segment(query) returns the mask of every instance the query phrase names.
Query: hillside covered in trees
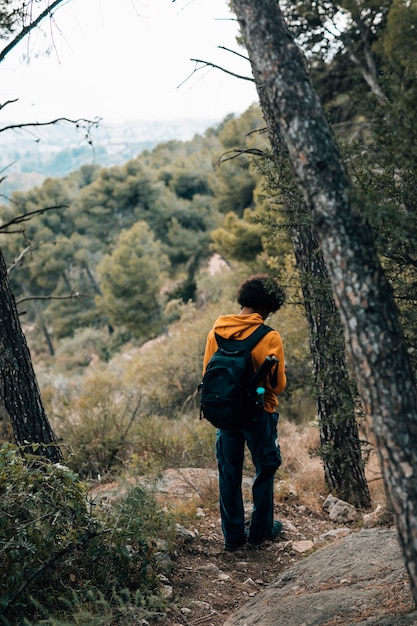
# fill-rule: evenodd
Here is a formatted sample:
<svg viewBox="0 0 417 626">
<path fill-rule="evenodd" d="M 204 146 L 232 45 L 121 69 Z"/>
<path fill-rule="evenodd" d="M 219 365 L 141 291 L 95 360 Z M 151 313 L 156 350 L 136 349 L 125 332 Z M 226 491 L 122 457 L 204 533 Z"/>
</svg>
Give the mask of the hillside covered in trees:
<svg viewBox="0 0 417 626">
<path fill-rule="evenodd" d="M 186 302 L 195 299 L 196 276 L 199 269 L 215 250 L 229 259 L 266 265 L 268 261 L 256 261 L 264 249 L 262 226 L 250 219 L 255 210 L 255 196 L 261 192 L 262 177 L 255 165 L 245 155 L 219 164 L 219 159 L 228 157 L 236 145 L 243 148 L 266 147 L 260 131 L 264 123 L 256 106 L 237 119 L 227 119 L 217 128 L 209 128 L 203 136 L 197 136 L 191 141 L 172 141 L 161 144 L 122 165 L 108 168 L 86 165 L 64 178 L 48 178 L 42 185 L 27 192 L 14 192 L 10 206 L 2 206 L 3 224 L 23 215 L 40 212 L 19 227 L 20 234 L 2 235 L 2 245 L 7 262 L 11 266 L 10 277 L 17 300 L 25 299 L 25 321 L 43 330 L 43 340 L 53 355 L 56 342 L 86 327 L 98 329 L 108 328 L 110 333 L 144 341 L 159 334 L 166 323 L 166 307 L 174 301 Z"/>
<path fill-rule="evenodd" d="M 1 184 L 1 192 L 5 200 L 15 190 L 26 190 L 40 185 L 46 177 L 63 178 L 86 163 L 95 163 L 103 167 L 123 164 L 145 149 L 150 150 L 158 144 L 174 139 L 179 140 L 187 140 L 204 131 L 215 122 L 207 119 L 151 120 L 138 120 L 121 123 L 107 123 L 101 120 L 87 125 L 81 124 L 75 128 L 69 122 L 58 124 L 41 126 L 35 125 L 28 128 L 19 128 L 11 121 L 5 121 L 4 126 L 12 127 L 10 132 L 4 132 L 2 139 L 3 151 L 0 157 L 0 169 L 7 173 Z"/>
</svg>

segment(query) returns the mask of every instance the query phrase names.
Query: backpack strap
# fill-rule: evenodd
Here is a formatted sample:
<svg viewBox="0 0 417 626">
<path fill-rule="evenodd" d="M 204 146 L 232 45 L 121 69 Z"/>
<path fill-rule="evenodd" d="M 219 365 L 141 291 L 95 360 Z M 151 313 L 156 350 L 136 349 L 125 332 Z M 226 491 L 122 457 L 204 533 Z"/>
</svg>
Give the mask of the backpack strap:
<svg viewBox="0 0 417 626">
<path fill-rule="evenodd" d="M 245 349 L 249 350 L 251 352 L 254 348 L 266 334 L 273 330 L 272 328 L 264 324 L 260 324 L 249 336 L 244 339 L 239 339 L 225 338 L 215 333 L 216 340 L 219 347 L 227 342 L 233 342 L 233 344 L 239 344 L 239 347 Z"/>
</svg>

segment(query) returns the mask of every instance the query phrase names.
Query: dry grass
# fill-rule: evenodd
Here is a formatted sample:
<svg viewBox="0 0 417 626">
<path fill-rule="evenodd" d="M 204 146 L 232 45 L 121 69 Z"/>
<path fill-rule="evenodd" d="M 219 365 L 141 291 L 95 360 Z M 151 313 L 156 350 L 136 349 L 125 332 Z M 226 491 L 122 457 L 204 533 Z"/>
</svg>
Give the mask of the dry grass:
<svg viewBox="0 0 417 626">
<path fill-rule="evenodd" d="M 161 419 L 146 424 L 147 428 L 141 441 L 149 455 L 156 450 L 160 461 L 159 479 L 170 484 L 170 488 L 154 489 L 158 495 L 170 509 L 177 521 L 195 518 L 197 507 L 202 507 L 207 511 L 218 511 L 218 486 L 214 442 L 214 430 L 211 426 L 192 423 L 176 421 L 166 421 Z M 283 460 L 282 466 L 277 473 L 275 484 L 276 502 L 293 502 L 306 506 L 310 510 L 321 513 L 323 501 L 329 495 L 325 484 L 323 465 L 317 452 L 319 447 L 319 428 L 315 425 L 298 425 L 283 419 L 279 424 L 279 438 Z M 377 455 L 371 446 L 366 467 L 366 472 L 372 499 L 372 511 L 379 505 L 383 512 L 388 511 L 387 503 Z M 246 450 L 243 489 L 246 499 L 251 501 L 251 492 L 253 473 L 253 467 L 248 450 Z M 192 432 L 201 445 L 197 446 L 189 437 Z M 152 441 L 152 445 L 146 445 L 146 441 Z M 203 455 L 200 446 L 206 451 Z M 176 494 L 171 500 L 170 495 Z"/>
<path fill-rule="evenodd" d="M 320 497 L 326 495 L 323 466 L 321 461 L 316 452 L 319 445 L 319 429 L 313 425 L 297 425 L 284 420 L 279 426 L 279 436 L 283 462 L 278 474 L 282 481 L 279 485 L 277 496 L 278 500 L 296 499 L 313 510 L 321 506 Z"/>
<path fill-rule="evenodd" d="M 408 614 L 415 606 L 412 597 L 408 580 L 405 578 L 391 585 L 380 585 L 378 594 L 370 602 L 359 607 L 355 616 L 347 619 L 341 616 L 337 616 L 322 624 L 325 626 L 354 626 L 355 624 L 362 623 L 368 619 L 375 618 L 378 614 L 382 617 L 391 616 L 394 621 L 395 615 L 399 616 Z M 337 585 L 326 587 L 329 589 L 338 587 Z"/>
<path fill-rule="evenodd" d="M 320 438 L 319 428 L 315 425 L 297 425 L 291 422 L 282 420 L 279 425 L 279 432 L 280 444 L 283 458 L 283 462 L 277 477 L 282 479 L 283 483 L 278 491 L 277 498 L 282 500 L 296 497 L 300 503 L 310 507 L 321 506 L 322 497 L 326 497 L 328 492 L 325 483 L 323 465 L 318 453 Z M 371 496 L 373 511 L 378 505 L 385 511 L 389 509 L 383 480 L 379 462 L 372 436 L 368 431 L 365 436 L 368 444 L 365 472 Z"/>
</svg>

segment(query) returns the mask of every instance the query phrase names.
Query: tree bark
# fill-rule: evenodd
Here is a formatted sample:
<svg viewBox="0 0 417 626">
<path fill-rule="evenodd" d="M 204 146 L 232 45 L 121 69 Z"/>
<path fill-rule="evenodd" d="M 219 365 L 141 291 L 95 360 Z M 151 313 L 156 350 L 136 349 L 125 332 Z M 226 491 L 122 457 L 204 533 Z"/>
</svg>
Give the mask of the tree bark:
<svg viewBox="0 0 417 626">
<path fill-rule="evenodd" d="M 366 478 L 358 429 L 355 412 L 354 389 L 346 363 L 343 330 L 340 317 L 335 305 L 328 274 L 323 258 L 313 231 L 309 225 L 299 225 L 291 227 L 291 236 L 297 263 L 300 273 L 304 304 L 308 321 L 320 433 L 321 453 L 324 467 L 325 481 L 330 491 L 359 508 L 368 509 L 372 503 Z"/>
<path fill-rule="evenodd" d="M 360 395 L 366 412 L 371 418 L 386 486 L 391 502 L 414 597 L 417 603 L 417 445 L 417 389 L 392 292 L 380 265 L 368 224 L 364 221 L 356 204 L 352 188 L 316 93 L 311 84 L 304 59 L 288 30 L 278 3 L 274 0 L 232 0 L 253 69 L 254 75 L 268 105 L 264 113 L 272 138 L 275 128 L 279 126 L 287 146 L 296 176 L 312 216 L 313 226 L 329 273 L 336 304 L 340 313 Z"/>
<path fill-rule="evenodd" d="M 29 351 L 20 323 L 14 297 L 11 289 L 3 256 L 0 250 L 0 387 L 1 401 L 10 418 L 16 442 L 23 450 L 41 455 L 53 462 L 62 461 L 62 454 L 57 444 L 43 407 L 38 386 Z"/>
<path fill-rule="evenodd" d="M 299 272 L 309 333 L 320 436 L 320 452 L 323 463 L 326 486 L 333 494 L 361 509 L 368 509 L 372 504 L 366 477 L 356 417 L 354 397 L 354 386 L 345 358 L 346 351 L 341 320 L 333 298 L 330 281 L 323 257 L 311 225 L 311 214 L 294 187 L 293 177 L 288 171 L 288 158 L 278 120 L 270 106 L 265 89 L 255 67 L 253 71 L 261 105 L 268 122 L 273 157 L 278 175 L 274 177 L 272 185 L 276 188 L 287 214 L 290 235 Z"/>
<path fill-rule="evenodd" d="M 359 508 L 368 509 L 372 503 L 366 478 L 355 408 L 357 393 L 351 374 L 346 362 L 346 351 L 341 320 L 333 298 L 330 281 L 323 257 L 311 224 L 311 215 L 294 184 L 294 178 L 288 165 L 288 156 L 279 128 L 274 127 L 273 145 L 273 161 L 275 169 L 269 184 L 279 197 L 284 210 L 299 273 L 307 322 L 309 330 L 310 348 L 313 365 L 314 387 L 320 436 L 320 452 L 324 467 L 325 482 L 330 492 Z M 259 89 L 260 97 L 264 111 L 269 110 L 264 91 Z M 269 117 L 273 117 L 271 110 Z"/>
</svg>

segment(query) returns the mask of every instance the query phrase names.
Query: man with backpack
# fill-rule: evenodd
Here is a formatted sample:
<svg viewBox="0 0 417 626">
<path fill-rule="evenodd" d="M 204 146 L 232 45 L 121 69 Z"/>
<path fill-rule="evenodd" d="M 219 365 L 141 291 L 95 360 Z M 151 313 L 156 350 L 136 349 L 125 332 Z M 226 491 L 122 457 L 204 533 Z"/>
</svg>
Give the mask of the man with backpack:
<svg viewBox="0 0 417 626">
<path fill-rule="evenodd" d="M 264 321 L 285 303 L 285 295 L 277 280 L 265 274 L 257 274 L 243 281 L 238 290 L 237 300 L 241 307 L 240 314 L 219 316 L 207 338 L 203 367 L 202 398 L 201 413 L 218 428 L 216 435 L 216 456 L 218 461 L 221 521 L 226 551 L 234 551 L 246 544 L 259 545 L 268 540 L 273 540 L 281 533 L 282 524 L 273 518 L 273 497 L 275 473 L 282 461 L 277 436 L 278 410 L 278 395 L 284 391 L 286 384 L 284 352 L 281 338 L 278 332 L 264 325 Z M 253 506 L 249 530 L 245 530 L 242 484 L 245 442 L 250 452 L 255 469 L 255 476 L 252 488 Z M 236 373 L 239 365 L 239 378 L 239 399 L 230 381 Z M 248 354 L 248 372 L 243 374 L 245 350 Z M 262 380 L 256 380 L 255 371 L 267 372 Z M 251 381 L 255 381 L 255 388 L 251 388 Z"/>
</svg>

